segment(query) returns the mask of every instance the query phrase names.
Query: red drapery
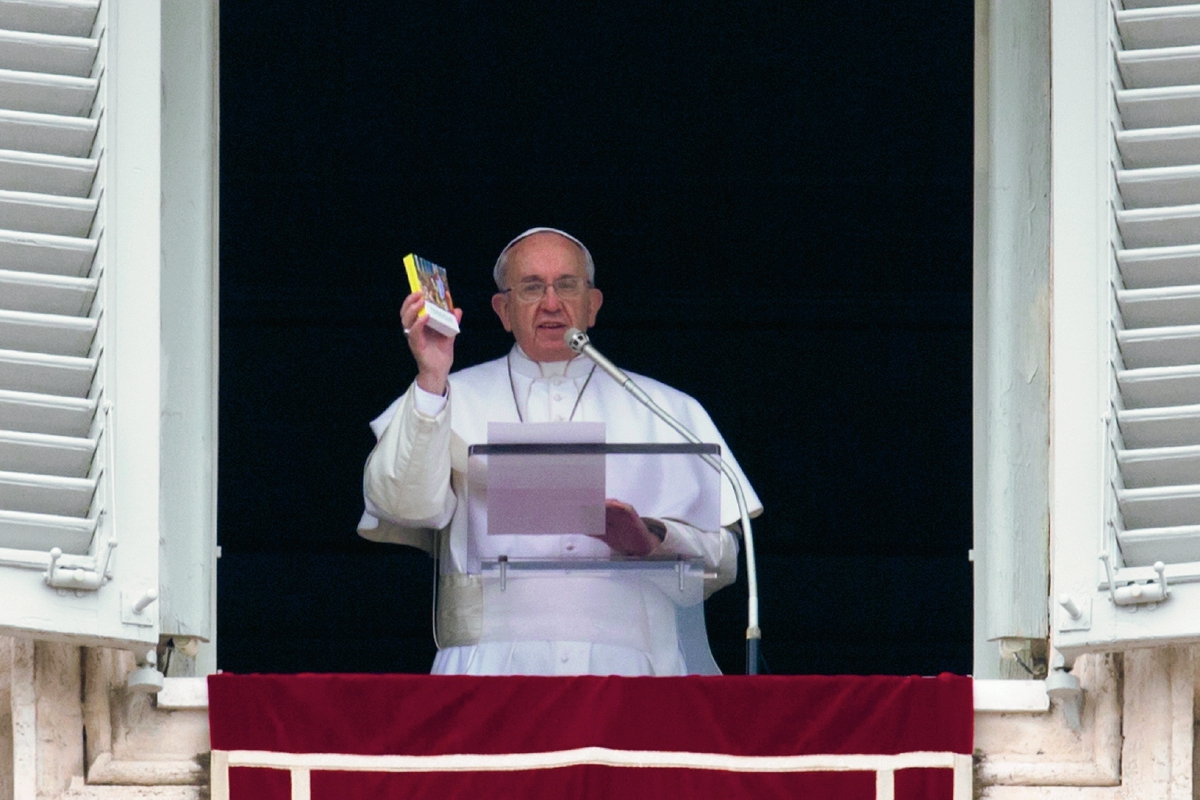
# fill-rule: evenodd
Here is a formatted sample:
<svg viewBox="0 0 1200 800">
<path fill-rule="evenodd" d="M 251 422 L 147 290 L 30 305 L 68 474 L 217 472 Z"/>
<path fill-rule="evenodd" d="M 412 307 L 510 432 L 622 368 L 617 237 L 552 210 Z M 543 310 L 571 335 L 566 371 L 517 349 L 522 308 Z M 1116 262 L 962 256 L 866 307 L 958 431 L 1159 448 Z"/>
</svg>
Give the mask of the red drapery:
<svg viewBox="0 0 1200 800">
<path fill-rule="evenodd" d="M 318 770 L 311 773 L 312 800 L 352 798 L 549 797 L 608 798 L 662 797 L 666 793 L 682 798 L 827 797 L 845 800 L 875 797 L 875 776 L 860 772 L 796 773 L 584 764 L 551 768 L 527 768 L 521 755 L 599 747 L 622 753 L 638 752 L 770 756 L 892 754 L 916 751 L 971 752 L 973 728 L 972 684 L 969 678 L 945 675 L 935 678 L 904 677 L 740 676 L 661 678 L 575 677 L 568 678 L 381 675 L 225 675 L 209 677 L 210 732 L 213 750 L 293 753 L 422 756 L 473 754 L 512 756 L 512 767 L 499 771 L 438 771 L 371 773 Z M 283 800 L 291 795 L 287 771 L 236 766 L 229 771 L 231 800 Z M 910 769 L 896 773 L 897 799 L 950 798 L 950 770 Z"/>
</svg>

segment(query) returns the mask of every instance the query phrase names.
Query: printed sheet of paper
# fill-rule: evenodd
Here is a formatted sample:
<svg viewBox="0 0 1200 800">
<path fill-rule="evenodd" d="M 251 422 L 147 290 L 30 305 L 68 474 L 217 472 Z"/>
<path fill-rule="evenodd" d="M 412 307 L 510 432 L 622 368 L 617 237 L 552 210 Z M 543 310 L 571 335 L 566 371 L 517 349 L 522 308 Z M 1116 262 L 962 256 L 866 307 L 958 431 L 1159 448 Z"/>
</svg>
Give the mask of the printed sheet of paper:
<svg viewBox="0 0 1200 800">
<path fill-rule="evenodd" d="M 602 452 L 564 455 L 530 454 L 488 455 L 487 515 L 489 535 L 570 534 L 603 536 L 605 528 L 605 456 Z M 493 423 L 488 426 L 488 444 L 558 444 L 605 443 L 605 425 L 597 422 L 517 423 Z"/>
</svg>

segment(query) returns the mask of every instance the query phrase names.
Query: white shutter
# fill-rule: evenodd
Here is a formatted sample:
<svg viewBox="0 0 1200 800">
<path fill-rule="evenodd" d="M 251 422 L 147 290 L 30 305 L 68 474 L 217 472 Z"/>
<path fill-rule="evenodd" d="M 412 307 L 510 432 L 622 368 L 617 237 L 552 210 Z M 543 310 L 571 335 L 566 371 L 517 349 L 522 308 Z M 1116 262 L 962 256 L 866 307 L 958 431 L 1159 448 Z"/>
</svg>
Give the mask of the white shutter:
<svg viewBox="0 0 1200 800">
<path fill-rule="evenodd" d="M 1128 0 L 1123 5 L 1055 3 L 1052 22 L 1054 283 L 1052 452 L 1055 491 L 1051 506 L 1053 643 L 1064 653 L 1119 649 L 1153 642 L 1200 641 L 1200 6 Z"/>
<path fill-rule="evenodd" d="M 131 646 L 157 642 L 160 439 L 159 162 L 160 90 L 159 3 L 141 0 L 0 0 L 0 598 L 0 632 Z"/>
</svg>

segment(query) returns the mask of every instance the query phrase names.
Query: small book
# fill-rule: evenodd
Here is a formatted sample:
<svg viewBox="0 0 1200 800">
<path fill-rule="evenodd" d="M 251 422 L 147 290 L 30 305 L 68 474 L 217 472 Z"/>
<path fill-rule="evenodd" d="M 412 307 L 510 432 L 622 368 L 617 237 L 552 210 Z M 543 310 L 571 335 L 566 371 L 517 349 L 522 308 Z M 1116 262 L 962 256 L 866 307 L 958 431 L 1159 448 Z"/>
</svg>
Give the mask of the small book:
<svg viewBox="0 0 1200 800">
<path fill-rule="evenodd" d="M 460 330 L 453 312 L 454 308 L 448 285 L 447 273 L 445 269 L 415 254 L 409 254 L 403 258 L 411 292 L 421 292 L 425 299 L 425 305 L 419 315 L 429 315 L 429 327 L 447 336 L 456 335 Z"/>
</svg>

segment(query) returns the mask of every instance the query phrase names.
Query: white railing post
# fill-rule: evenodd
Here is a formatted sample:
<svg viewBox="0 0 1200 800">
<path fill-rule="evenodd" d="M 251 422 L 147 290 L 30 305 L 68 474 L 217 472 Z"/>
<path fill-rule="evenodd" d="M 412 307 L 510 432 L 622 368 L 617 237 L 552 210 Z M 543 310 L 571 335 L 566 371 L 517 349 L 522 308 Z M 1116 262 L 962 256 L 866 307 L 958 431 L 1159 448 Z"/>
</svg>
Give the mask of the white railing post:
<svg viewBox="0 0 1200 800">
<path fill-rule="evenodd" d="M 885 769 L 881 768 L 876 771 L 876 800 L 894 800 L 895 794 L 895 772 L 890 769 Z"/>
<path fill-rule="evenodd" d="M 955 754 L 953 772 L 953 791 L 952 796 L 953 800 L 970 800 L 973 796 L 973 777 L 974 763 L 971 755 Z"/>
<path fill-rule="evenodd" d="M 290 770 L 291 786 L 291 800 L 311 800 L 311 788 L 310 777 L 311 773 L 309 769 L 297 767 Z"/>
<path fill-rule="evenodd" d="M 229 751 L 215 750 L 211 751 L 210 766 L 210 800 L 229 800 L 230 796 L 229 783 Z"/>
</svg>

